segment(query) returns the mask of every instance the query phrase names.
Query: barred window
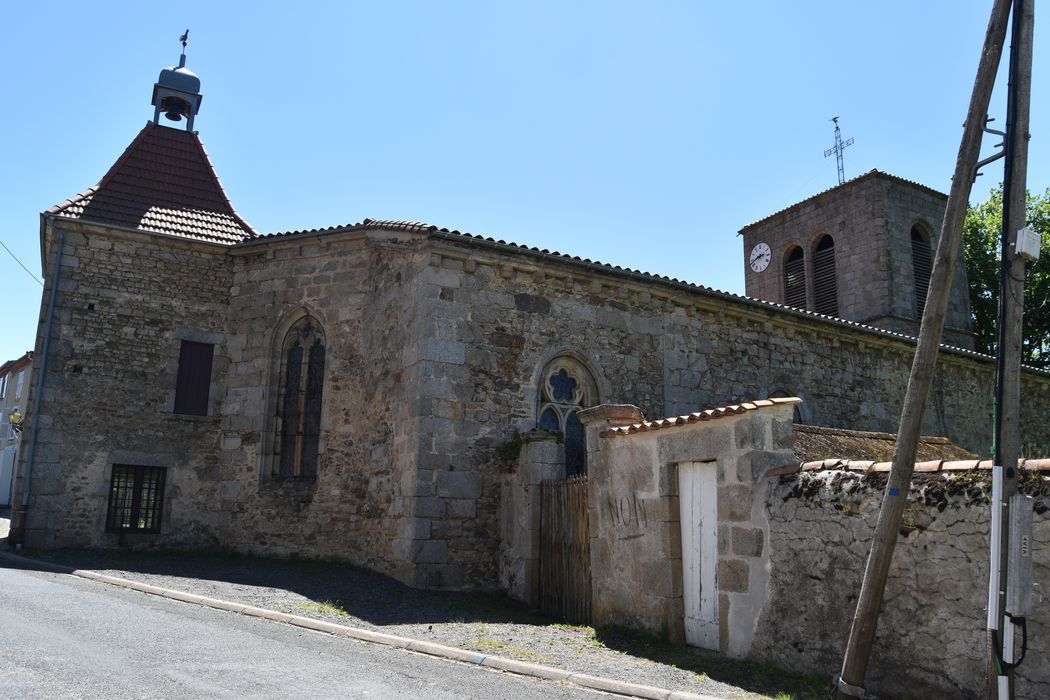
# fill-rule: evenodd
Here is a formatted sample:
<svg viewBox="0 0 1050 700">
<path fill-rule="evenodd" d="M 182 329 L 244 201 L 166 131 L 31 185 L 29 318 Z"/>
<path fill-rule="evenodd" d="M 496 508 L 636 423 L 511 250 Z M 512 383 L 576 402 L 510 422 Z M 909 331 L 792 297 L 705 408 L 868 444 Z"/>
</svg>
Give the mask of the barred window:
<svg viewBox="0 0 1050 700">
<path fill-rule="evenodd" d="M 579 362 L 570 357 L 554 358 L 543 371 L 539 396 L 537 428 L 562 433 L 564 437 L 566 476 L 572 476 L 586 473 L 586 456 L 585 433 L 577 414 L 583 408 L 595 405 L 598 401 L 596 383 L 588 370 Z"/>
<path fill-rule="evenodd" d="M 111 532 L 129 532 L 158 533 L 160 529 L 166 468 L 128 465 L 114 465 L 110 487 L 106 531 Z"/>
<path fill-rule="evenodd" d="M 285 478 L 316 478 L 319 460 L 321 415 L 325 356 L 325 340 L 320 324 L 307 315 L 295 323 L 288 332 L 283 343 L 277 406 L 276 432 L 274 444 L 275 460 L 275 475 Z"/>
</svg>

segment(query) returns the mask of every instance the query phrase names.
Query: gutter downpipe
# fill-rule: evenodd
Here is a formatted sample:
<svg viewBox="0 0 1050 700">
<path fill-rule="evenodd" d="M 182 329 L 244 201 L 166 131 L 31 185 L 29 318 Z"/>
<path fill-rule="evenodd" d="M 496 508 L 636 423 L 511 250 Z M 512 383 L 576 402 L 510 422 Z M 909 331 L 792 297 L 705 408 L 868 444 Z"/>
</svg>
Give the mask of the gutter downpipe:
<svg viewBox="0 0 1050 700">
<path fill-rule="evenodd" d="M 60 270 L 64 251 L 64 230 L 58 227 L 53 215 L 47 219 L 53 231 L 57 232 L 56 253 L 43 337 L 37 383 L 30 417 L 31 437 L 26 456 L 21 501 L 13 539 L 16 546 L 20 548 L 24 540 L 33 466 L 40 427 L 37 421 L 45 383 L 49 345 L 57 297 Z"/>
</svg>

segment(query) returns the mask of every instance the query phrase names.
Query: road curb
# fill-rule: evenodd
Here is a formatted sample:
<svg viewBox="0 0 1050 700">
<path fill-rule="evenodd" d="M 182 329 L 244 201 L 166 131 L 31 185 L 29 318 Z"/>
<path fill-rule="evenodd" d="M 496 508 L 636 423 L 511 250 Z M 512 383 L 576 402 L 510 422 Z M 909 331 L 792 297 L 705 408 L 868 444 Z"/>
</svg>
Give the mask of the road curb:
<svg viewBox="0 0 1050 700">
<path fill-rule="evenodd" d="M 514 674 L 567 683 L 581 687 L 647 700 L 721 700 L 713 696 L 671 690 L 594 676 L 502 657 L 490 656 L 480 652 L 358 628 L 216 599 L 111 576 L 88 570 L 83 570 L 0 551 L 0 559 L 119 587 L 173 600 L 287 624 L 337 636 L 404 649 L 444 659 L 481 666 Z"/>
</svg>

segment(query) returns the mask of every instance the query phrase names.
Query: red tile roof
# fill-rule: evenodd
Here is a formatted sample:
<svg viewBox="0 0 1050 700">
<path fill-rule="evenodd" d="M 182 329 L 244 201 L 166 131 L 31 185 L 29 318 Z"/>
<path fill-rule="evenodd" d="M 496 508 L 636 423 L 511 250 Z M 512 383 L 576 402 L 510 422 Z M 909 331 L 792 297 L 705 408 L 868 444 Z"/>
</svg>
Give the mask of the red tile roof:
<svg viewBox="0 0 1050 700">
<path fill-rule="evenodd" d="M 870 473 L 883 473 L 891 471 L 892 462 L 880 462 L 828 459 L 784 466 L 768 470 L 766 476 L 780 476 L 806 471 L 843 470 Z M 963 460 L 945 461 L 936 460 L 915 464 L 915 472 L 928 473 L 963 471 L 975 469 L 990 469 L 993 465 L 993 460 Z M 1018 459 L 1018 467 L 1031 471 L 1050 471 L 1050 459 L 1023 459 Z"/>
<path fill-rule="evenodd" d="M 620 426 L 599 432 L 599 437 L 603 438 L 620 436 L 657 430 L 741 414 L 760 408 L 772 406 L 776 404 L 794 404 L 801 403 L 800 399 L 793 397 L 789 398 L 775 398 L 760 400 L 700 411 L 680 416 L 638 423 L 625 426 Z"/>
<path fill-rule="evenodd" d="M 231 244 L 256 237 L 256 232 L 234 210 L 218 179 L 201 142 L 195 133 L 158 125 L 151 122 L 147 124 L 97 185 L 49 209 L 45 214 L 174 235 L 189 238 Z"/>
</svg>

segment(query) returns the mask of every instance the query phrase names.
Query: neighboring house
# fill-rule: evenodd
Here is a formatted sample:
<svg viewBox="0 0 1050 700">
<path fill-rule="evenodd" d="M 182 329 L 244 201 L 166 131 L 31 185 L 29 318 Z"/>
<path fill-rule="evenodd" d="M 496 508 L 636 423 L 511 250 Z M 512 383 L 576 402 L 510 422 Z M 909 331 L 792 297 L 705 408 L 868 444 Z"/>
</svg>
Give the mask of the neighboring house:
<svg viewBox="0 0 1050 700">
<path fill-rule="evenodd" d="M 500 586 L 501 511 L 521 434 L 535 428 L 561 435 L 553 473 L 587 473 L 585 432 L 577 413 L 596 404 L 633 403 L 649 416 L 672 416 L 757 398 L 791 396 L 804 398 L 797 418 L 821 426 L 895 432 L 915 344 L 912 337 L 832 316 L 871 284 L 872 270 L 859 275 L 855 265 L 875 265 L 884 279 L 921 287 L 921 258 L 905 283 L 892 260 L 913 255 L 911 233 L 880 238 L 881 254 L 850 243 L 871 229 L 851 223 L 870 214 L 934 237 L 940 226 L 942 198 L 926 188 L 882 173 L 870 173 L 821 195 L 836 197 L 879 187 L 879 208 L 854 211 L 854 217 L 804 223 L 833 236 L 833 249 L 814 231 L 800 231 L 803 272 L 814 268 L 821 287 L 793 290 L 799 308 L 722 292 L 685 282 L 419 223 L 370 220 L 324 229 L 260 235 L 231 207 L 196 132 L 160 125 L 161 112 L 188 119 L 198 113 L 200 81 L 182 65 L 163 71 L 154 91 L 155 114 L 97 185 L 43 213 L 40 230 L 46 287 L 38 339 L 32 396 L 40 405 L 19 464 L 20 484 L 30 474 L 28 509 L 15 511 L 13 537 L 33 546 L 221 546 L 259 553 L 343 558 L 416 586 L 484 589 Z M 923 431 L 977 450 L 990 441 L 993 359 L 958 348 L 944 348 Z M 1025 371 L 1024 428 L 1034 441 L 1050 442 L 1050 372 Z M 745 228 L 746 255 L 770 249 L 769 275 L 792 262 L 786 238 L 753 241 Z M 908 316 L 908 304 L 894 302 L 882 316 Z M 959 320 L 960 344 L 968 330 Z"/>
<path fill-rule="evenodd" d="M 32 360 L 32 352 L 28 352 L 20 358 L 6 362 L 0 368 L 0 506 L 10 506 L 15 499 L 13 489 L 14 469 L 21 436 L 21 426 L 14 425 L 11 421 L 12 414 L 24 417 L 26 412 L 29 379 Z"/>
</svg>

